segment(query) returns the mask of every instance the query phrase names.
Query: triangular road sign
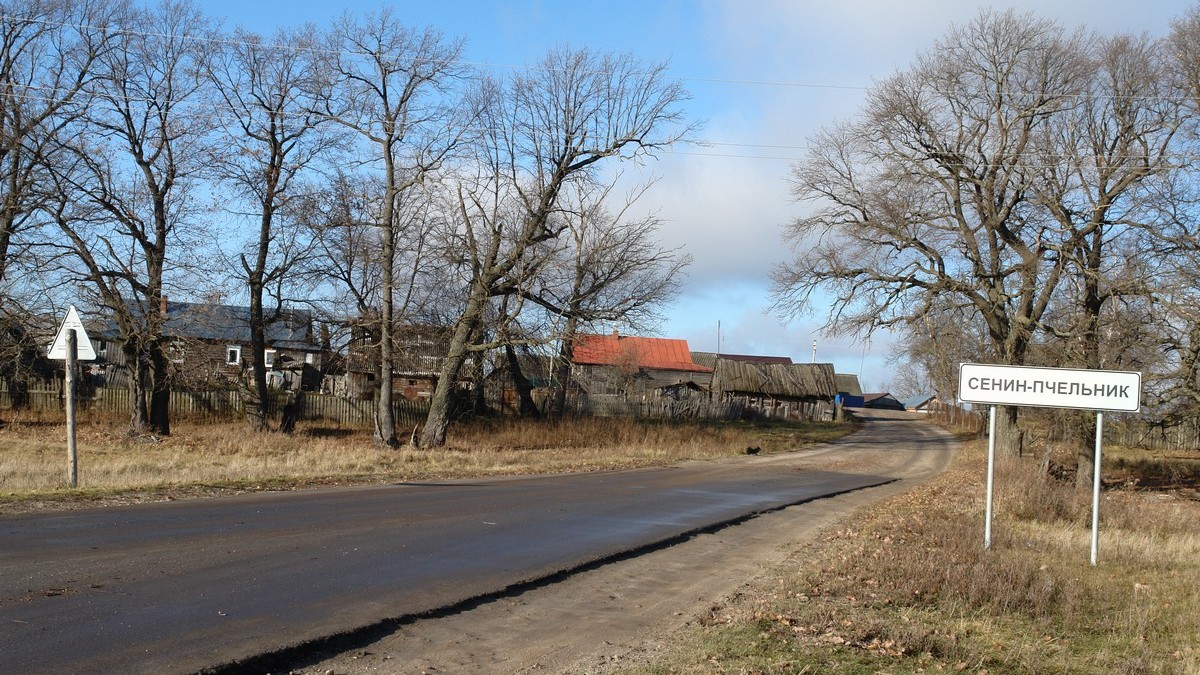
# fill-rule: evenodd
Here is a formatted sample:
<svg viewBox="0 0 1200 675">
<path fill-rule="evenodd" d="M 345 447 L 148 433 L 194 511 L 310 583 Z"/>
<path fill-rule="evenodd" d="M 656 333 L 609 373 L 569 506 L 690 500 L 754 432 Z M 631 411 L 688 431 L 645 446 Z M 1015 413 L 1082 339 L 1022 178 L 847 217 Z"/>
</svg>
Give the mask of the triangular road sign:
<svg viewBox="0 0 1200 675">
<path fill-rule="evenodd" d="M 59 329 L 49 350 L 48 359 L 67 360 L 68 330 L 74 330 L 76 334 L 77 346 L 77 360 L 96 360 L 96 354 L 88 336 L 74 306 L 71 305 L 63 322 Z"/>
</svg>

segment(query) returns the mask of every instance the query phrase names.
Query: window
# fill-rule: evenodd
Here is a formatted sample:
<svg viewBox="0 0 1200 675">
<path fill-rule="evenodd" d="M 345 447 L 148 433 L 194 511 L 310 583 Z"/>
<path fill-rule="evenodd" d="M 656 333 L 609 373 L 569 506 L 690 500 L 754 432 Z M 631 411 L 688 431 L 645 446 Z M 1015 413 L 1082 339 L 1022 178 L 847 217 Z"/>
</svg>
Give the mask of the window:
<svg viewBox="0 0 1200 675">
<path fill-rule="evenodd" d="M 272 368 L 274 364 L 276 356 L 276 350 L 272 349 L 266 349 L 264 353 L 264 364 L 266 368 Z"/>
<path fill-rule="evenodd" d="M 313 364 L 314 362 L 314 354 L 310 352 L 309 352 L 305 354 L 305 363 L 309 364 Z"/>
<path fill-rule="evenodd" d="M 228 345 L 226 352 L 226 365 L 241 365 L 242 348 L 240 345 Z"/>
</svg>

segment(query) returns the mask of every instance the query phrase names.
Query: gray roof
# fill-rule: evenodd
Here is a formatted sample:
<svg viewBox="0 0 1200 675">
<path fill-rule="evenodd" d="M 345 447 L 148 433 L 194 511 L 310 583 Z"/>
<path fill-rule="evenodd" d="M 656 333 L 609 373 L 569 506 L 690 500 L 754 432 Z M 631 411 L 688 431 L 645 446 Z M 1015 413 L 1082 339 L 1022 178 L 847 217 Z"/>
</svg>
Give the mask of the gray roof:
<svg viewBox="0 0 1200 675">
<path fill-rule="evenodd" d="M 205 303 L 195 303 L 168 301 L 166 305 L 166 320 L 163 326 L 163 334 L 168 337 L 235 344 L 251 344 L 250 307 Z M 264 311 L 268 322 L 266 328 L 266 343 L 271 348 L 315 352 L 320 351 L 320 346 L 313 337 L 311 312 L 307 310 L 284 309 L 274 316 L 271 310 Z M 120 336 L 114 323 L 105 332 L 115 339 Z"/>
<path fill-rule="evenodd" d="M 838 393 L 843 393 L 854 396 L 862 396 L 863 393 L 857 374 L 847 374 L 838 373 L 834 376 Z"/>
<path fill-rule="evenodd" d="M 792 358 L 785 356 L 766 356 L 731 354 L 719 354 L 712 352 L 708 352 L 692 351 L 691 355 L 694 363 L 711 368 L 718 358 L 726 360 L 762 363 L 792 364 Z"/>
<path fill-rule="evenodd" d="M 834 383 L 834 369 L 832 364 L 791 364 L 765 363 L 731 360 L 720 358 L 714 364 L 713 391 L 798 399 L 809 398 L 832 399 L 837 393 Z"/>
<path fill-rule="evenodd" d="M 888 392 L 880 393 L 867 393 L 863 395 L 864 401 L 864 407 L 873 408 L 879 408 L 900 410 L 904 410 L 905 406 L 898 400 Z"/>
</svg>

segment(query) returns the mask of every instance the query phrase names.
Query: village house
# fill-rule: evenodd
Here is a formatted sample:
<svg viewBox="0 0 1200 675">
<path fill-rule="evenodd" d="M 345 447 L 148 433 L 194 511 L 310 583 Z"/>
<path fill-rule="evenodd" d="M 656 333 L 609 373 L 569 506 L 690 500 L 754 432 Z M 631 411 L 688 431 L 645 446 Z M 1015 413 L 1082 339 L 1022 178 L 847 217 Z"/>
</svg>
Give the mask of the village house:
<svg viewBox="0 0 1200 675">
<path fill-rule="evenodd" d="M 711 389 L 713 399 L 742 403 L 768 416 L 794 416 L 822 419 L 832 416 L 834 399 L 837 394 L 833 364 L 794 364 L 789 357 L 757 357 L 696 352 L 693 356 L 696 362 L 710 366 L 713 370 Z"/>
<path fill-rule="evenodd" d="M 450 331 L 444 327 L 420 324 L 398 326 L 393 337 L 393 391 L 396 397 L 411 401 L 426 400 L 432 397 L 449 347 Z M 363 329 L 352 329 L 344 373 L 332 387 L 332 392 L 350 398 L 369 400 L 376 396 L 380 365 L 379 345 L 376 338 Z M 473 371 L 470 358 L 462 371 L 464 376 Z"/>
<path fill-rule="evenodd" d="M 866 393 L 863 397 L 864 400 L 863 407 L 876 409 L 905 410 L 905 405 L 888 392 L 880 393 Z"/>
<path fill-rule="evenodd" d="M 845 407 L 852 408 L 861 408 L 864 404 L 863 394 L 857 374 L 848 374 L 838 373 L 834 375 L 837 393 L 836 402 Z"/>
<path fill-rule="evenodd" d="M 178 383 L 187 386 L 225 385 L 247 376 L 252 360 L 249 307 L 209 303 L 170 302 L 164 297 L 160 309 L 165 318 L 162 330 L 168 340 L 167 353 Z M 320 387 L 323 349 L 314 337 L 311 311 L 298 309 L 284 309 L 273 316 L 267 315 L 265 360 L 269 387 L 290 391 L 315 390 Z M 122 378 L 125 360 L 120 337 L 113 324 L 102 329 L 93 341 L 97 356 L 97 367 L 109 385 Z"/>
<path fill-rule="evenodd" d="M 656 398 L 685 398 L 702 395 L 707 396 L 712 378 L 712 369 L 693 362 L 686 340 L 635 336 L 622 336 L 615 329 L 611 335 L 580 334 L 576 337 L 573 347 L 571 380 L 573 384 L 590 397 L 604 396 L 622 397 L 628 400 L 646 400 Z"/>
</svg>

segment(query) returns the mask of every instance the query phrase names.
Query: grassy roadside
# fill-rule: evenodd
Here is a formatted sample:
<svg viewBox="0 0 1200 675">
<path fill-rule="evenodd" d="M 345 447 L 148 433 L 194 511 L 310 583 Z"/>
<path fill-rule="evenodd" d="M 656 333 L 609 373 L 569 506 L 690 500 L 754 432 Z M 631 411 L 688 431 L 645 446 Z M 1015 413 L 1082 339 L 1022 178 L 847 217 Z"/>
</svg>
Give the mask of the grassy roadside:
<svg viewBox="0 0 1200 675">
<path fill-rule="evenodd" d="M 251 434 L 243 424 L 175 424 L 171 437 L 130 438 L 121 421 L 84 423 L 77 430 L 80 488 L 66 486 L 66 429 L 61 423 L 32 420 L 0 426 L 0 512 L 53 509 L 95 504 L 198 497 L 246 491 L 486 476 L 605 470 L 669 464 L 679 461 L 737 456 L 754 447 L 764 454 L 792 450 L 850 433 L 850 425 L 768 421 L 764 423 L 734 422 L 670 423 L 609 418 L 575 420 L 556 423 L 506 419 L 478 421 L 453 427 L 447 447 L 431 451 L 412 448 L 386 449 L 376 447 L 367 431 L 304 425 L 295 434 Z"/>
<path fill-rule="evenodd" d="M 1200 673 L 1200 502 L 1174 493 L 1110 489 L 1102 496 L 1100 566 L 1089 566 L 1090 496 L 1038 476 L 1033 463 L 1009 463 L 999 467 L 991 552 L 982 551 L 984 446 L 977 442 L 968 444 L 945 474 L 910 492 L 878 504 L 799 553 L 729 605 L 715 607 L 688 628 L 655 664 L 635 671 L 648 673 Z"/>
</svg>

